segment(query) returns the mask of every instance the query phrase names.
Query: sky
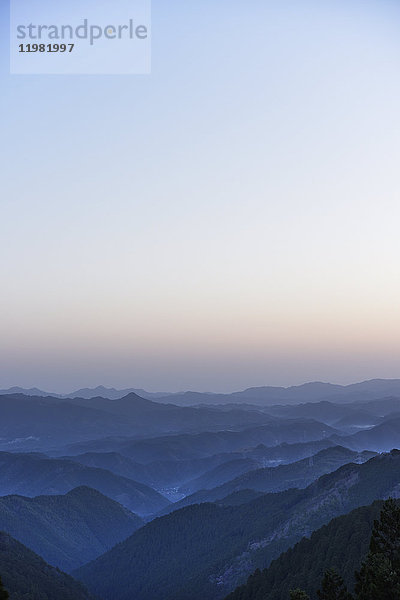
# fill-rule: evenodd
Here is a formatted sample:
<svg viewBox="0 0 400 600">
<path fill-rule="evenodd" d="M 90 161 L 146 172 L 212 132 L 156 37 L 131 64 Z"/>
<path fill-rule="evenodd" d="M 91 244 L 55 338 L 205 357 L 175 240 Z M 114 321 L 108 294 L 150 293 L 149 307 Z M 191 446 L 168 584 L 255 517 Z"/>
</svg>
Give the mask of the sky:
<svg viewBox="0 0 400 600">
<path fill-rule="evenodd" d="M 230 391 L 256 385 L 289 385 L 316 380 L 346 383 L 377 377 L 400 377 L 400 2 L 385 0 L 211 0 L 152 0 L 152 73 L 138 76 L 9 75 L 8 2 L 1 0 L 0 51 L 0 162 L 2 190 L 0 197 L 0 388 L 15 385 L 65 392 L 83 386 L 143 387 L 149 390 Z"/>
</svg>

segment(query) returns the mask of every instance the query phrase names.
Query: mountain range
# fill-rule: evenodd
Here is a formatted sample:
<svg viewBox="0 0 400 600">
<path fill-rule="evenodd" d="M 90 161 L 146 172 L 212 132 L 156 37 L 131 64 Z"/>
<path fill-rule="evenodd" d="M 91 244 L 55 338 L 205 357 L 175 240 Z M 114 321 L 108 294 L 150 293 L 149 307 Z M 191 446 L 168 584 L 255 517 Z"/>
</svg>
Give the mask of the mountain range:
<svg viewBox="0 0 400 600">
<path fill-rule="evenodd" d="M 264 495 L 247 503 L 234 506 L 219 506 L 208 503 L 188 506 L 149 523 L 99 558 L 75 571 L 74 575 L 94 593 L 102 596 L 106 600 L 127 600 L 134 597 L 138 600 L 156 600 L 162 590 L 163 600 L 205 600 L 221 599 L 239 584 L 256 568 L 268 566 L 272 560 L 295 543 L 335 517 L 346 513 L 357 507 L 397 493 L 400 488 L 400 451 L 394 451 L 373 458 L 362 464 L 347 464 L 332 473 L 323 476 L 303 490 L 292 489 L 277 493 Z"/>
<path fill-rule="evenodd" d="M 293 444 L 284 443 L 273 447 L 267 447 L 261 443 L 256 446 L 245 447 L 236 451 L 219 453 L 199 458 L 179 458 L 172 457 L 168 460 L 159 459 L 141 464 L 117 452 L 88 452 L 83 454 L 66 456 L 66 459 L 78 462 L 84 465 L 106 469 L 114 473 L 146 484 L 166 494 L 169 489 L 183 487 L 180 493 L 188 494 L 206 487 L 215 487 L 232 479 L 239 474 L 261 467 L 290 463 L 302 458 L 311 456 L 321 450 L 335 445 L 333 441 L 327 439 Z M 171 439 L 164 439 L 167 447 Z M 163 446 L 161 445 L 160 456 L 162 456 Z"/>
<path fill-rule="evenodd" d="M 52 459 L 40 454 L 21 454 L 0 452 L 0 495 L 21 495 L 32 497 L 43 495 L 62 495 L 79 486 L 91 487 L 119 503 L 138 515 L 148 515 L 159 511 L 169 505 L 169 500 L 153 489 L 146 485 L 118 475 L 104 469 L 88 467 L 72 461 L 59 459 Z"/>
<path fill-rule="evenodd" d="M 78 398 L 89 399 L 97 397 L 112 399 L 118 399 L 132 393 L 148 399 L 156 399 L 179 405 L 250 403 L 272 406 L 274 404 L 299 404 L 303 402 L 316 402 L 322 400 L 329 400 L 341 402 L 350 402 L 371 400 L 388 396 L 395 396 L 400 397 L 400 379 L 374 379 L 359 383 L 347 385 L 341 385 L 318 382 L 306 383 L 298 386 L 282 387 L 265 386 L 248 388 L 244 390 L 230 393 L 178 392 L 149 392 L 145 390 L 134 388 L 118 389 L 99 386 L 92 388 L 83 388 L 67 394 L 60 394 L 45 392 L 36 388 L 29 389 L 18 387 L 0 390 L 0 394 L 23 394 L 29 396 L 51 396 L 61 398 Z"/>
<path fill-rule="evenodd" d="M 214 502 L 225 498 L 230 495 L 242 490 L 250 490 L 267 493 L 281 491 L 291 488 L 297 488 L 301 489 L 306 487 L 320 476 L 333 471 L 346 464 L 353 462 L 362 463 L 373 457 L 375 453 L 366 451 L 361 454 L 340 446 L 335 446 L 321 451 L 314 455 L 289 464 L 266 468 L 250 469 L 227 482 L 213 488 L 208 484 L 207 488 L 186 496 L 183 500 L 163 510 L 168 511 L 192 504 L 203 502 Z M 185 485 L 183 490 L 187 491 Z"/>
<path fill-rule="evenodd" d="M 196 434 L 182 434 L 157 437 L 140 440 L 135 440 L 112 438 L 95 440 L 91 442 L 85 442 L 72 445 L 68 448 L 71 454 L 79 454 L 89 452 L 117 452 L 134 460 L 141 463 L 147 463 L 157 460 L 185 460 L 205 457 L 220 453 L 240 451 L 244 448 L 254 447 L 260 444 L 271 447 L 284 443 L 292 444 L 297 443 L 315 441 L 340 433 L 338 430 L 311 419 L 283 419 L 273 418 L 266 424 L 237 431 L 228 430 L 214 431 L 206 431 Z"/>
<path fill-rule="evenodd" d="M 7 394 L 0 395 L 0 529 L 5 531 L 10 548 L 19 548 L 29 564 L 24 583 L 26 589 L 35 587 L 37 565 L 53 576 L 55 567 L 74 574 L 100 600 L 221 600 L 229 593 L 258 594 L 253 600 L 263 600 L 269 586 L 277 594 L 270 600 L 287 600 L 286 579 L 305 587 L 314 600 L 316 583 L 325 562 L 303 537 L 318 533 L 316 546 L 323 553 L 324 534 L 317 531 L 329 521 L 380 498 L 400 495 L 400 452 L 391 448 L 400 447 L 400 403 L 397 380 L 377 380 L 349 387 L 315 383 L 291 388 L 252 388 L 231 395 L 191 393 L 146 398 L 131 390 L 120 398 L 116 389 L 106 398 L 107 389 L 81 390 L 74 397 L 36 396 L 41 390 L 29 390 L 33 395 Z M 295 551 L 296 565 L 300 559 L 297 543 L 313 557 L 304 569 L 291 567 L 287 557 Z M 76 598 L 89 593 L 64 574 L 60 574 L 65 590 L 76 589 Z M 11 577 L 9 587 L 16 600 L 20 600 L 17 584 Z M 346 560 L 352 566 L 362 555 L 354 551 L 354 561 Z M 289 568 L 292 578 L 280 575 Z"/>
<path fill-rule="evenodd" d="M 0 450 L 13 450 L 48 451 L 68 444 L 115 436 L 137 438 L 185 432 L 194 433 L 205 431 L 238 430 L 270 422 L 277 419 L 259 410 L 237 407 L 227 410 L 221 410 L 216 407 L 183 407 L 151 401 L 132 393 L 123 398 L 115 400 L 100 398 L 67 400 L 51 397 L 26 396 L 19 394 L 0 396 Z"/>
</svg>

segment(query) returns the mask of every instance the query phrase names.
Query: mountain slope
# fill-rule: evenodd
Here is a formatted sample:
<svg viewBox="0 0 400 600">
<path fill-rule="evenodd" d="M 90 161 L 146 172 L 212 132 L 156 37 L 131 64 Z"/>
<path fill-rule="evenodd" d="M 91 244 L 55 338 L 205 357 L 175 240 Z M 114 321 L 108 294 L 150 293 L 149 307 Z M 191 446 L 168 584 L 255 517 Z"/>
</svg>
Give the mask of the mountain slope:
<svg viewBox="0 0 400 600">
<path fill-rule="evenodd" d="M 380 500 L 371 505 L 353 510 L 349 514 L 334 519 L 328 524 L 313 532 L 310 538 L 304 538 L 292 548 L 285 552 L 266 569 L 256 572 L 250 576 L 246 584 L 237 588 L 226 600 L 287 600 L 290 590 L 298 588 L 305 589 L 310 595 L 312 600 L 318 600 L 317 592 L 326 569 L 334 568 L 344 579 L 347 586 L 351 591 L 354 584 L 354 572 L 359 569 L 362 561 L 367 553 L 374 520 L 378 519 L 382 504 Z"/>
<path fill-rule="evenodd" d="M 82 585 L 68 575 L 49 565 L 39 556 L 4 532 L 0 532 L 0 571 L 4 587 L 10 592 L 10 600 L 95 600 Z"/>
<path fill-rule="evenodd" d="M 0 495 L 13 495 L 18 494 L 31 497 L 42 495 L 55 495 L 64 494 L 77 487 L 86 486 L 93 488 L 123 505 L 133 512 L 142 515 L 146 515 L 157 512 L 168 505 L 169 501 L 163 496 L 148 486 L 116 475 L 107 470 L 87 467 L 71 461 L 56 459 L 50 459 L 42 455 L 32 454 L 15 454 L 0 452 Z"/>
<path fill-rule="evenodd" d="M 147 463 L 158 460 L 185 460 L 205 457 L 221 453 L 241 451 L 245 448 L 251 448 L 261 444 L 271 447 L 285 443 L 289 444 L 302 443 L 321 440 L 338 433 L 334 428 L 310 419 L 281 419 L 273 418 L 269 423 L 256 427 L 247 428 L 241 431 L 207 431 L 196 434 L 185 434 L 165 436 L 140 440 L 133 440 L 107 439 L 74 445 L 69 448 L 71 454 L 77 454 L 89 452 L 117 452 L 140 463 Z"/>
<path fill-rule="evenodd" d="M 200 490 L 212 489 L 225 483 L 243 474 L 256 469 L 259 467 L 259 462 L 254 459 L 248 458 L 242 458 L 229 461 L 222 464 L 181 486 L 180 491 L 186 494 L 190 494 Z"/>
<path fill-rule="evenodd" d="M 197 459 L 179 460 L 157 460 L 143 465 L 116 452 L 102 453 L 92 452 L 74 456 L 64 457 L 70 460 L 89 466 L 108 469 L 114 473 L 146 484 L 160 491 L 170 488 L 176 488 L 195 477 L 202 475 L 234 459 L 253 461 L 253 459 L 241 458 L 242 453 L 225 453 Z M 260 459 L 254 459 L 256 465 L 260 465 Z"/>
<path fill-rule="evenodd" d="M 74 456 L 62 457 L 88 466 L 106 469 L 116 474 L 133 479 L 161 491 L 182 486 L 182 492 L 191 493 L 193 485 L 193 491 L 206 487 L 201 483 L 211 481 L 215 487 L 231 479 L 241 472 L 243 465 L 247 464 L 249 471 L 252 464 L 255 468 L 290 463 L 315 454 L 322 449 L 334 446 L 335 442 L 326 439 L 318 441 L 294 444 L 283 444 L 273 447 L 267 447 L 261 444 L 254 447 L 244 447 L 237 451 L 215 454 L 201 458 L 185 459 L 176 459 L 172 456 L 170 460 L 156 460 L 145 464 L 139 463 L 117 452 L 90 452 Z M 170 444 L 170 438 L 165 439 L 165 456 Z M 160 445 L 160 439 L 147 442 L 151 445 Z"/>
<path fill-rule="evenodd" d="M 370 429 L 356 433 L 351 436 L 345 438 L 344 444 L 350 443 L 348 444 L 352 447 L 361 448 L 382 452 L 387 451 L 394 447 L 400 447 L 400 417 L 397 415 L 392 418 L 388 418 L 382 423 Z"/>
<path fill-rule="evenodd" d="M 282 465 L 274 467 L 250 470 L 230 481 L 213 489 L 200 491 L 188 496 L 176 504 L 167 508 L 167 511 L 200 502 L 215 502 L 239 491 L 248 489 L 266 493 L 277 492 L 292 488 L 305 488 L 312 482 L 326 473 L 329 473 L 350 462 L 365 462 L 375 455 L 371 452 L 358 453 L 340 446 L 337 446 L 322 450 L 315 455 L 287 465 Z"/>
<path fill-rule="evenodd" d="M 105 469 L 112 472 L 117 475 L 131 479 L 146 484 L 153 488 L 157 480 L 151 476 L 152 470 L 147 468 L 148 466 L 136 462 L 131 459 L 116 452 L 90 452 L 74 456 L 61 457 L 66 460 L 72 460 L 88 467 L 92 467 L 96 468 Z"/>
<path fill-rule="evenodd" d="M 192 505 L 153 521 L 107 553 L 75 572 L 77 577 L 106 600 L 158 600 L 161 588 L 164 600 L 211 600 L 222 598 L 239 584 L 257 567 L 266 566 L 283 551 L 333 518 L 362 505 L 397 492 L 400 486 L 400 451 L 394 451 L 389 454 L 376 457 L 361 465 L 349 464 L 328 475 L 323 476 L 304 490 L 293 489 L 275 494 L 268 494 L 248 503 L 237 506 L 218 506 L 211 504 Z"/>
<path fill-rule="evenodd" d="M 45 449 L 81 440 L 87 440 L 108 435 L 126 435 L 131 434 L 131 425 L 121 417 L 116 415 L 111 415 L 104 411 L 72 404 L 54 397 L 39 397 L 16 394 L 14 395 L 0 395 L 0 449 L 4 450 L 33 449 Z"/>
<path fill-rule="evenodd" d="M 32 499 L 20 496 L 10 496 L 0 497 L 0 530 L 6 531 L 20 542 L 28 546 L 50 564 L 68 572 L 95 558 L 126 538 L 143 525 L 142 520 L 117 503 L 92 489 L 81 487 L 61 496 L 40 496 Z"/>
<path fill-rule="evenodd" d="M 269 423 L 275 419 L 264 412 L 253 408 L 233 407 L 228 410 L 215 407 L 181 407 L 170 404 L 163 404 L 142 398 L 133 392 L 123 398 L 112 400 L 99 397 L 88 399 L 62 399 L 49 396 L 44 397 L 26 396 L 21 394 L 7 395 L 0 395 L 0 450 L 8 450 L 49 451 L 65 445 L 81 441 L 105 438 L 112 436 L 138 438 L 175 433 L 196 433 L 204 431 L 239 430 Z M 26 417 L 21 420 L 21 413 Z"/>
<path fill-rule="evenodd" d="M 335 427 L 344 431 L 348 431 L 350 433 L 356 433 L 361 430 L 371 428 L 379 424 L 382 418 L 372 415 L 366 411 L 361 409 L 355 409 L 345 415 L 333 424 Z"/>
<path fill-rule="evenodd" d="M 221 410 L 218 406 L 212 407 L 208 406 L 190 407 L 179 406 L 169 403 L 162 403 L 143 398 L 132 392 L 126 396 L 112 400 L 100 397 L 96 397 L 88 399 L 76 398 L 68 400 L 70 403 L 91 409 L 104 411 L 119 417 L 131 418 L 131 424 L 135 431 L 142 435 L 153 435 L 165 432 L 174 432 L 185 431 L 190 432 L 211 431 L 234 428 L 242 429 L 271 421 L 271 416 L 260 410 L 250 409 L 234 406 L 228 410 Z"/>
<path fill-rule="evenodd" d="M 294 405 L 278 405 L 268 408 L 268 413 L 278 417 L 291 418 L 312 418 L 330 425 L 337 427 L 342 419 L 347 426 L 347 423 L 373 426 L 379 423 L 378 418 L 363 405 L 357 404 L 348 404 L 334 403 L 326 400 L 317 402 L 310 402 Z"/>
</svg>

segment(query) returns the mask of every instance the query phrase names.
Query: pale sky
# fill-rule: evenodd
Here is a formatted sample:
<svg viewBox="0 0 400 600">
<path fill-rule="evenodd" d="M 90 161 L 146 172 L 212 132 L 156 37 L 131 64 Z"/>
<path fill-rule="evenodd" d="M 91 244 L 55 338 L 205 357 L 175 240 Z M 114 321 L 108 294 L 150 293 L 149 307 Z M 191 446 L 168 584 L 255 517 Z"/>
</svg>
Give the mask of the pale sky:
<svg viewBox="0 0 400 600">
<path fill-rule="evenodd" d="M 8 15 L 5 0 L 1 6 L 0 56 L 1 155 L 0 246 L 0 386 L 36 386 L 57 391 L 96 385 L 171 390 L 189 389 L 227 391 L 255 385 L 288 385 L 316 379 L 344 383 L 375 377 L 400 377 L 400 2 L 339 0 L 253 0 L 153 1 L 153 64 L 151 76 L 12 76 L 8 74 Z"/>
</svg>

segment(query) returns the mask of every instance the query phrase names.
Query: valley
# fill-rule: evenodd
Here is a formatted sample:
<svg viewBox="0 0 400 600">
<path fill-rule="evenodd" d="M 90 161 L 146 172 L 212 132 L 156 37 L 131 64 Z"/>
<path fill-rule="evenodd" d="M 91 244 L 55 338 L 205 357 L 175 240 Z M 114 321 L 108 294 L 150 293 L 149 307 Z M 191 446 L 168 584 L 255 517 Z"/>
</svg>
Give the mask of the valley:
<svg viewBox="0 0 400 600">
<path fill-rule="evenodd" d="M 253 571 L 264 569 L 256 584 L 270 586 L 277 561 L 285 561 L 288 552 L 298 552 L 314 536 L 333 519 L 345 519 L 347 514 L 385 498 L 400 494 L 400 420 L 400 398 L 388 397 L 372 400 L 367 390 L 364 399 L 336 390 L 335 401 L 319 397 L 328 388 L 307 386 L 312 401 L 295 403 L 290 390 L 291 402 L 271 405 L 238 403 L 186 406 L 174 405 L 162 398 L 140 398 L 134 391 L 121 398 L 60 398 L 49 396 L 0 394 L 1 419 L 0 462 L 0 528 L 12 543 L 21 544 L 46 563 L 72 575 L 71 583 L 102 600 L 160 600 L 160 588 L 163 600 L 222 600 L 231 593 L 232 600 L 242 600 L 253 586 Z M 267 600 L 287 600 L 275 581 Z M 28 408 L 29 420 L 21 427 L 18 411 Z M 251 392 L 253 402 L 266 392 Z M 305 581 L 299 573 L 299 585 Z"/>
</svg>

